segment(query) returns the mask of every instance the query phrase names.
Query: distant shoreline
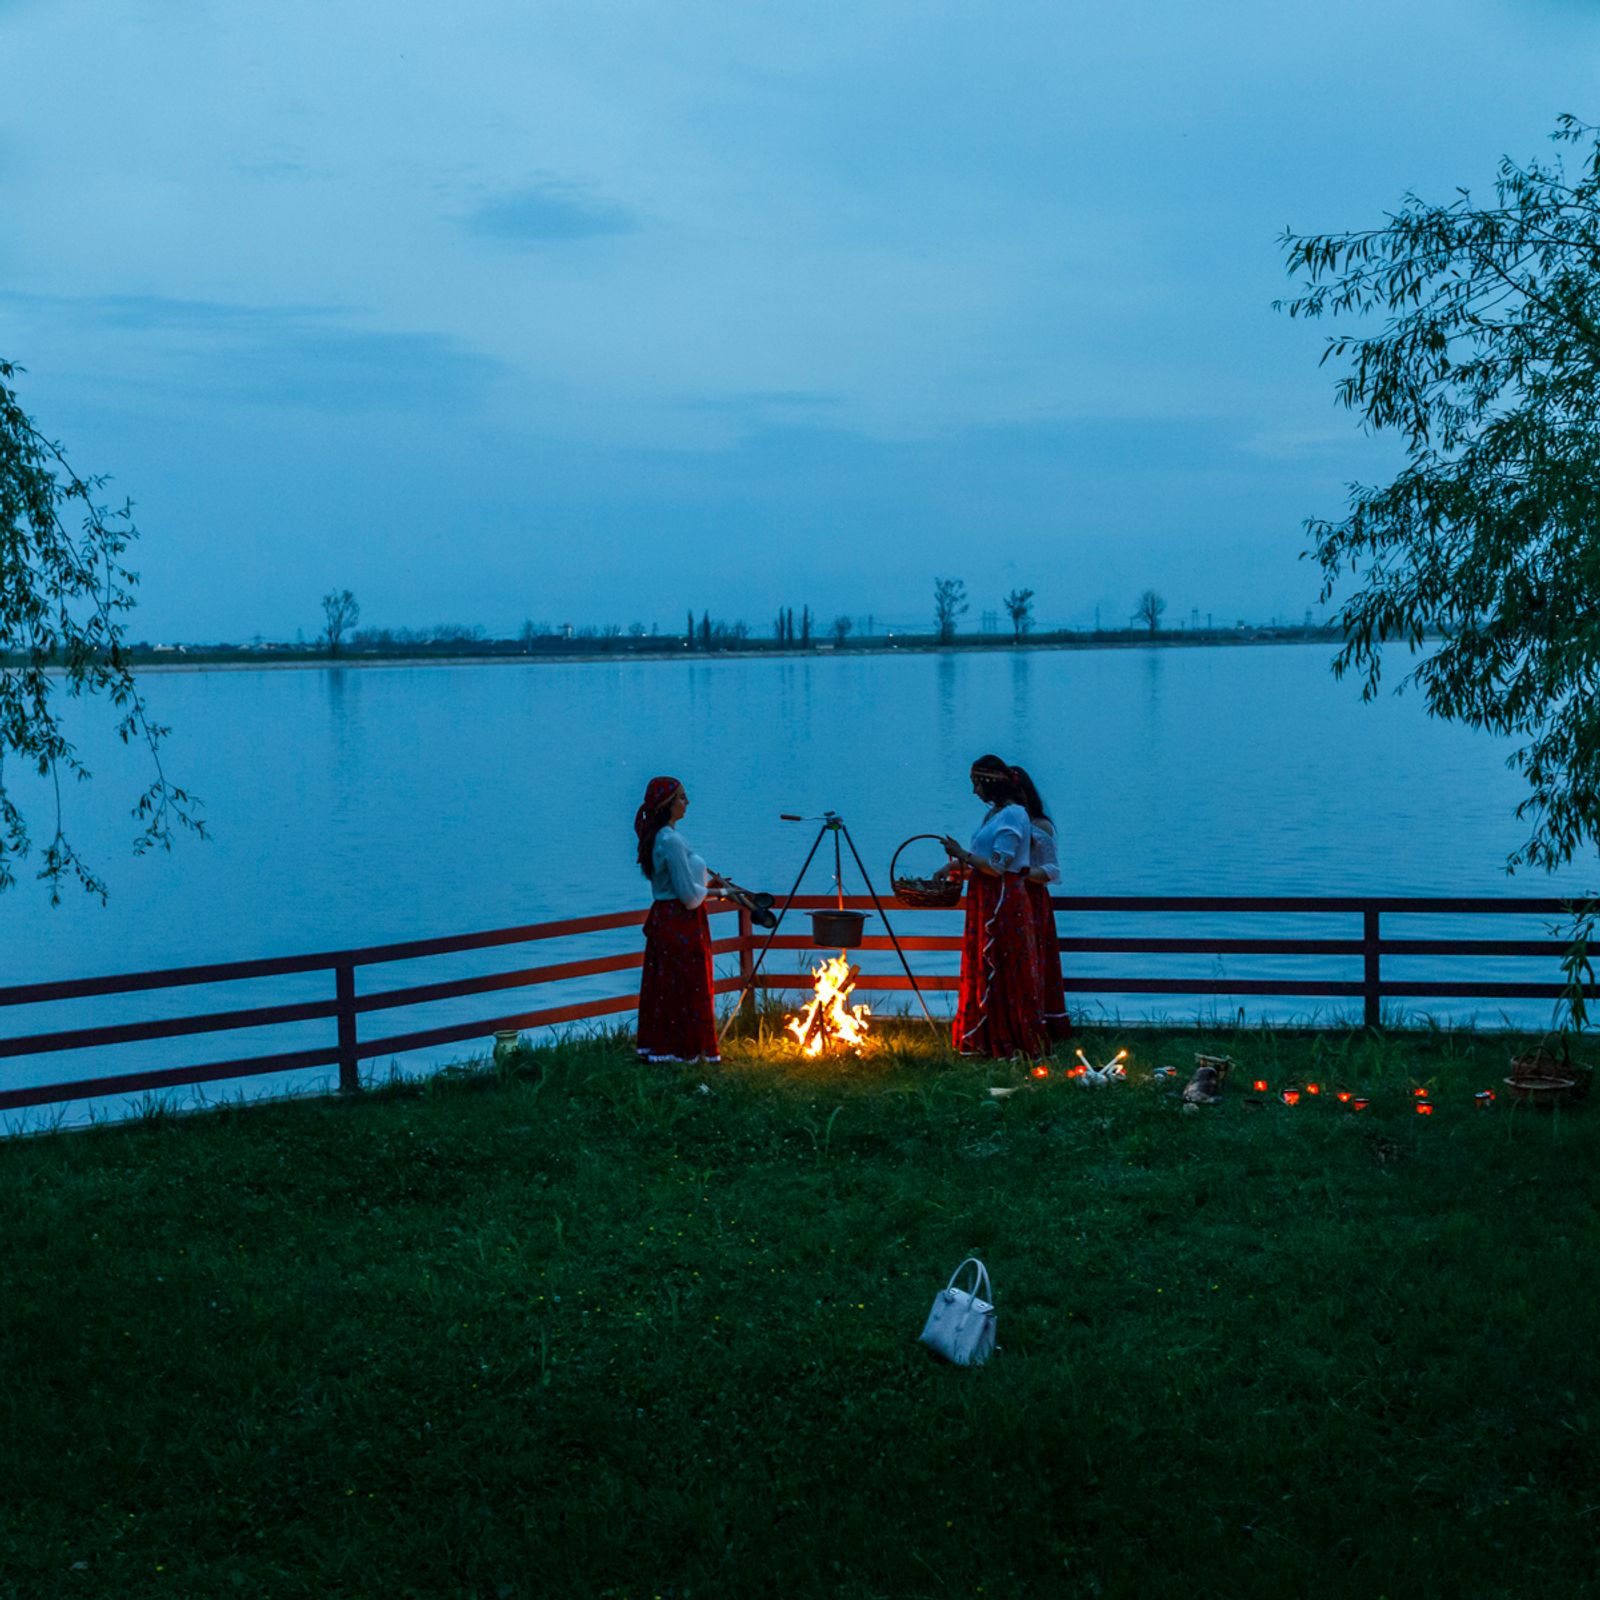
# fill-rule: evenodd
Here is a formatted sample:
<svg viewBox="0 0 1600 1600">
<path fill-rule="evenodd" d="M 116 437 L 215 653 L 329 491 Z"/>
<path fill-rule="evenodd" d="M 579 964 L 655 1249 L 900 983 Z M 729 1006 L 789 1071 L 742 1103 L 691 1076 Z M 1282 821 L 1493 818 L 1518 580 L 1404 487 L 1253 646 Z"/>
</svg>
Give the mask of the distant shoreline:
<svg viewBox="0 0 1600 1600">
<path fill-rule="evenodd" d="M 140 651 L 131 657 L 136 674 L 211 671 L 263 671 L 392 668 L 441 668 L 468 665 L 522 666 L 734 661 L 852 658 L 937 654 L 960 655 L 1046 651 L 1233 648 L 1288 644 L 1338 644 L 1340 636 L 1330 629 L 1282 629 L 1233 634 L 1131 636 L 1123 634 L 1049 640 L 974 640 L 945 644 L 929 640 L 834 644 L 827 642 L 810 646 L 750 645 L 711 649 L 625 647 L 609 649 L 471 650 L 431 653 L 390 653 L 234 652 L 214 654 L 198 651 L 156 657 Z"/>
</svg>

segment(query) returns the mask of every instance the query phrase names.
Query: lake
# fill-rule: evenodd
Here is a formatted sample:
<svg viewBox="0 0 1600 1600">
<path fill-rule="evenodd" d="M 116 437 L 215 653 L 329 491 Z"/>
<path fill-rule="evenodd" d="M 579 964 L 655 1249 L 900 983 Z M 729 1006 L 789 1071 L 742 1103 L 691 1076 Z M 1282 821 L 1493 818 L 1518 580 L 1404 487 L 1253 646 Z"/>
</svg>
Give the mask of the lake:
<svg viewBox="0 0 1600 1600">
<path fill-rule="evenodd" d="M 1059 824 L 1066 894 L 1566 894 L 1593 888 L 1592 868 L 1506 879 L 1504 860 L 1524 835 L 1513 811 L 1522 791 L 1497 740 L 1427 718 L 1415 693 L 1362 704 L 1355 684 L 1332 679 L 1327 645 L 1129 648 L 273 670 L 173 670 L 145 678 L 154 714 L 173 728 L 166 759 L 171 775 L 203 797 L 213 839 L 134 859 L 126 808 L 147 777 L 91 708 L 74 708 L 74 726 L 96 778 L 67 794 L 69 832 L 110 884 L 109 905 L 73 893 L 58 909 L 28 880 L 0 900 L 0 981 L 12 983 L 356 946 L 641 906 L 646 888 L 632 859 L 631 817 L 650 774 L 680 775 L 692 798 L 683 829 L 715 869 L 777 893 L 790 885 L 816 829 L 779 822 L 779 812 L 841 812 L 882 892 L 893 847 L 914 832 L 970 832 L 979 811 L 965 777 L 971 758 L 990 749 L 1031 769 Z M 26 1083 L 266 1049 L 259 1034 L 106 1052 L 4 1063 L 0 1082 Z M 7 1033 L 250 1003 L 238 987 L 10 1011 Z M 318 998 L 327 980 L 281 979 L 260 1000 Z M 385 985 L 470 970 L 437 963 L 384 973 Z M 322 1042 L 327 1024 L 275 1031 L 274 1048 Z M 528 948 L 490 958 L 504 969 L 560 955 Z M 395 1012 L 379 1018 L 386 1033 L 440 1019 Z M 1248 970 L 1262 976 L 1313 970 L 1283 958 Z M 570 953 L 638 947 L 634 931 Z M 617 992 L 615 976 L 575 987 L 576 997 Z M 1295 931 L 1349 935 L 1349 919 L 1322 927 L 1301 919 Z M 815 867 L 804 888 L 824 892 L 828 876 Z"/>
</svg>

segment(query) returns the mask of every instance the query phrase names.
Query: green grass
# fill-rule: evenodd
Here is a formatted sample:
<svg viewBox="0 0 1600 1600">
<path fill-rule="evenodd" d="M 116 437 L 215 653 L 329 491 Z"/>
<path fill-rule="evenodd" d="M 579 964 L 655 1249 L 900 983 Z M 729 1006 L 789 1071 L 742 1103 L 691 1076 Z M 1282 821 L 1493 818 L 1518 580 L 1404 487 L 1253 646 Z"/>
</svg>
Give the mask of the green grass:
<svg viewBox="0 0 1600 1600">
<path fill-rule="evenodd" d="M 1095 1059 L 1132 1044 L 1133 1081 L 1097 1092 L 1052 1079 L 997 1102 L 989 1086 L 1028 1083 L 1021 1069 L 951 1061 L 915 1032 L 859 1064 L 801 1065 L 772 1047 L 745 1045 L 720 1067 L 639 1068 L 619 1040 L 578 1040 L 420 1086 L 12 1141 L 0 1147 L 0 1219 L 9 1247 L 0 1344 L 0 1596 L 987 1596 L 1573 1596 L 1593 1593 L 1597 1525 L 1595 1114 L 1476 1111 L 1471 1092 L 1501 1079 L 1508 1042 L 1482 1034 L 1104 1033 L 1088 1042 Z M 1189 1116 L 1149 1069 L 1209 1047 L 1235 1056 L 1244 1075 L 1348 1084 L 1373 1094 L 1370 1111 L 1244 1104 L 1237 1075 L 1224 1104 Z M 938 1366 L 914 1342 L 935 1290 L 968 1251 L 986 1258 L 998 1289 L 1000 1354 L 981 1372 Z M 1412 1113 L 1415 1084 L 1433 1088 L 1434 1116 Z"/>
</svg>

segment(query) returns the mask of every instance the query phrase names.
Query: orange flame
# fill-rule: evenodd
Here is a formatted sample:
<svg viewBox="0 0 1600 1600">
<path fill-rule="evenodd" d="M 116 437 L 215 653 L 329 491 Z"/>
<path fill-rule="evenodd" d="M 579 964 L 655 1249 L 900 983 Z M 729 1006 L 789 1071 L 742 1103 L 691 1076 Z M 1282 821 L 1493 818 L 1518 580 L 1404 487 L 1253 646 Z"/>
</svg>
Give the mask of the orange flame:
<svg viewBox="0 0 1600 1600">
<path fill-rule="evenodd" d="M 870 1007 L 864 1004 L 850 1007 L 848 1001 L 854 987 L 853 970 L 842 953 L 813 968 L 814 995 L 800 1015 L 786 1018 L 785 1025 L 795 1036 L 804 1054 L 811 1057 L 821 1055 L 831 1041 L 846 1046 L 857 1046 L 866 1040 Z"/>
</svg>

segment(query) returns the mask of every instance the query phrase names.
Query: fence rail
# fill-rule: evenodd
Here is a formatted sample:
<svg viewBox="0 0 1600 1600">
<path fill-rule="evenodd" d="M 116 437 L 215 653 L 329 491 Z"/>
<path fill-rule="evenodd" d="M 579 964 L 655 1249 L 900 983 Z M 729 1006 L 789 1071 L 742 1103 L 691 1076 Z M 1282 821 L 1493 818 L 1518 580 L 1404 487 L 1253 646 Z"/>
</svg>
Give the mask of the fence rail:
<svg viewBox="0 0 1600 1600">
<path fill-rule="evenodd" d="M 642 950 L 389 988 L 358 987 L 356 974 L 396 963 L 639 927 L 645 918 L 641 910 L 346 950 L 43 983 L 0 987 L 0 1009 L 318 972 L 332 974 L 331 998 L 199 1012 L 191 1016 L 59 1029 L 0 1038 L 0 1060 L 333 1019 L 335 1035 L 326 1045 L 0 1090 L 0 1111 L 337 1065 L 341 1091 L 358 1089 L 362 1061 L 486 1037 L 500 1030 L 527 1030 L 625 1013 L 637 1008 L 638 992 L 519 1010 L 363 1040 L 359 1021 L 377 1013 L 633 971 L 642 965 Z M 1093 936 L 1069 930 L 1061 936 L 1067 991 L 1079 995 L 1291 996 L 1361 1000 L 1364 1024 L 1378 1026 L 1385 1001 L 1409 999 L 1558 999 L 1567 989 L 1556 981 L 1402 979 L 1383 975 L 1385 958 L 1521 958 L 1555 965 L 1565 947 L 1560 938 L 1384 937 L 1384 916 L 1541 917 L 1558 922 L 1572 913 L 1568 902 L 1547 898 L 1061 896 L 1054 899 L 1058 918 L 1097 916 L 1332 916 L 1359 919 L 1359 936 L 1310 938 L 1201 933 Z M 1091 955 L 1315 956 L 1361 962 L 1359 978 L 1176 977 L 1145 972 L 1100 976 L 1074 974 L 1072 956 Z M 721 995 L 742 990 L 765 954 L 814 950 L 800 920 L 788 918 L 776 938 L 757 934 L 746 912 L 713 905 L 714 918 L 736 918 L 736 931 L 713 938 L 713 953 L 738 956 L 738 970 L 714 984 Z M 898 931 L 899 945 L 907 954 L 960 951 L 961 937 Z M 863 992 L 907 992 L 913 986 L 904 971 L 862 971 L 856 986 Z M 763 963 L 757 986 L 772 990 L 810 989 L 809 971 L 767 969 Z M 929 972 L 916 980 L 928 992 L 957 989 L 956 976 Z M 796 895 L 789 908 L 799 913 L 836 906 L 832 897 Z M 886 932 L 865 935 L 859 950 L 878 955 L 894 949 Z M 896 924 L 949 912 L 894 908 Z M 874 900 L 858 895 L 844 899 L 846 909 L 876 911 Z"/>
</svg>

